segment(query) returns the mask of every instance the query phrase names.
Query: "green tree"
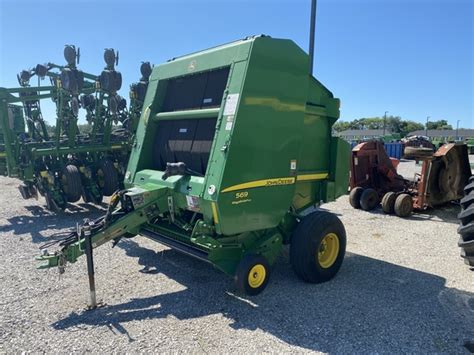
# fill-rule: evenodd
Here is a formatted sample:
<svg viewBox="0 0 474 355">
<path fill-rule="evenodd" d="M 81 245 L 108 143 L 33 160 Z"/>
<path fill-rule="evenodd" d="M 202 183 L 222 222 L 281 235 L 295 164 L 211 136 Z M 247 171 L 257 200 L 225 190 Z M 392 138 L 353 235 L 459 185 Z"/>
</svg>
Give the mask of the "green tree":
<svg viewBox="0 0 474 355">
<path fill-rule="evenodd" d="M 49 136 L 52 137 L 55 135 L 55 125 L 52 125 L 46 121 L 45 122 L 45 126 Z"/>
<path fill-rule="evenodd" d="M 443 120 L 433 121 L 428 121 L 426 125 L 428 130 L 451 130 L 453 129 L 451 125 L 448 124 L 447 120 L 441 119 Z"/>
<path fill-rule="evenodd" d="M 78 124 L 78 129 L 80 134 L 86 134 L 91 133 L 92 129 L 92 127 L 91 125 L 86 123 L 87 124 Z"/>
<path fill-rule="evenodd" d="M 350 129 L 350 122 L 342 121 L 337 121 L 333 126 L 334 131 L 339 132 Z"/>
<path fill-rule="evenodd" d="M 420 123 L 409 120 L 405 121 L 403 121 L 401 122 L 400 131 L 401 136 L 404 137 L 409 133 L 415 131 L 424 129 L 424 125 Z"/>
</svg>

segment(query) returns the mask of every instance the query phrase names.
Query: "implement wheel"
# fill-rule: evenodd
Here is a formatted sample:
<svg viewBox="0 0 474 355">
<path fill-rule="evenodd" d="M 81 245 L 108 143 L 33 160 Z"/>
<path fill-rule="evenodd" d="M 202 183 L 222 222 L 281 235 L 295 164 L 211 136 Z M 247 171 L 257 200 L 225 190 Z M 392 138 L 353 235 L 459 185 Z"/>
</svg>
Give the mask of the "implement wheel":
<svg viewBox="0 0 474 355">
<path fill-rule="evenodd" d="M 372 188 L 368 188 L 363 191 L 360 198 L 360 205 L 363 210 L 368 211 L 373 210 L 379 203 L 379 197 L 377 192 L 373 189 Z"/>
<path fill-rule="evenodd" d="M 74 165 L 69 164 L 63 168 L 61 176 L 61 181 L 62 189 L 66 196 L 68 202 L 77 202 L 81 198 L 83 189 L 82 187 L 81 176 L 78 168 Z"/>
<path fill-rule="evenodd" d="M 97 171 L 97 179 L 98 184 L 101 189 L 104 196 L 110 196 L 119 189 L 119 179 L 118 172 L 114 165 L 112 161 L 108 159 L 103 159 L 99 164 Z"/>
<path fill-rule="evenodd" d="M 410 195 L 406 194 L 400 194 L 396 199 L 394 207 L 395 214 L 400 217 L 407 217 L 412 214 L 413 208 L 413 203 L 412 198 Z"/>
<path fill-rule="evenodd" d="M 245 256 L 240 262 L 237 268 L 234 280 L 236 288 L 240 293 L 252 296 L 258 294 L 263 291 L 266 286 L 267 286 L 270 274 L 270 267 L 266 258 L 261 255 L 250 254 Z"/>
<path fill-rule="evenodd" d="M 388 214 L 392 214 L 394 213 L 395 203 L 397 198 L 397 194 L 394 192 L 388 192 L 383 196 L 381 204 L 384 212 L 384 213 Z"/>
<path fill-rule="evenodd" d="M 364 190 L 362 187 L 355 187 L 351 191 L 350 190 L 349 201 L 352 207 L 356 209 L 360 209 L 361 207 L 360 202 L 360 198 Z"/>
<path fill-rule="evenodd" d="M 299 278 L 307 282 L 314 283 L 319 283 L 327 281 L 331 279 L 336 275 L 340 268 L 344 258 L 346 246 L 346 233 L 343 225 L 337 216 L 331 213 L 323 211 L 317 211 L 308 215 L 299 223 L 292 236 L 290 248 L 290 260 L 293 270 Z"/>
</svg>

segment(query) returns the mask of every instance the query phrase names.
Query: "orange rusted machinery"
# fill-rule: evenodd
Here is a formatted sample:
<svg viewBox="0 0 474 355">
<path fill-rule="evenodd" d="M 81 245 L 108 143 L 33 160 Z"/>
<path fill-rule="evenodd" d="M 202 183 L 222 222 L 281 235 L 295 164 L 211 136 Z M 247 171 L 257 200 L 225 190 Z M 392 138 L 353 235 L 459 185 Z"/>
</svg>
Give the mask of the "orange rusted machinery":
<svg viewBox="0 0 474 355">
<path fill-rule="evenodd" d="M 463 189 L 471 175 L 471 171 L 469 163 L 467 145 L 455 143 L 442 145 L 434 154 L 427 154 L 426 148 L 419 148 L 419 153 L 416 148 L 410 147 L 410 157 L 418 161 L 422 161 L 421 173 L 416 173 L 413 179 L 406 179 L 397 173 L 398 161 L 387 156 L 382 142 L 376 141 L 368 141 L 360 144 L 353 148 L 352 152 L 350 176 L 350 191 L 349 201 L 354 208 L 361 208 L 365 210 L 373 210 L 381 201 L 383 212 L 388 213 L 394 213 L 401 217 L 409 216 L 413 209 L 420 210 L 436 207 L 451 201 L 459 200 L 463 195 Z"/>
<path fill-rule="evenodd" d="M 402 191 L 405 185 L 405 181 L 403 177 L 397 173 L 396 167 L 399 161 L 393 158 L 389 158 L 382 142 L 376 140 L 360 143 L 352 149 L 350 167 L 350 188 L 352 189 L 356 187 L 369 188 L 375 189 L 380 196 L 389 191 Z"/>
</svg>

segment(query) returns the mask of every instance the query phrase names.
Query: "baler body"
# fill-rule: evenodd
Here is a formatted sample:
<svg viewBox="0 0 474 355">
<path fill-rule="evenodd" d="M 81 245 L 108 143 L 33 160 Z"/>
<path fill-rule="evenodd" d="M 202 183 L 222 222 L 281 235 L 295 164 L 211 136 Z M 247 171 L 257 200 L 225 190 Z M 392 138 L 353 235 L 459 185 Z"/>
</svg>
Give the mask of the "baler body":
<svg viewBox="0 0 474 355">
<path fill-rule="evenodd" d="M 349 147 L 345 142 L 331 136 L 331 127 L 339 115 L 339 101 L 320 83 L 308 74 L 308 55 L 292 41 L 258 36 L 179 58 L 155 67 L 151 76 L 142 114 L 125 179 L 125 186 L 145 191 L 166 188 L 159 206 L 160 211 L 167 212 L 171 207 L 176 216 L 196 211 L 206 226 L 212 226 L 217 239 L 270 230 L 272 235 L 278 235 L 277 227 L 281 226 L 290 210 L 299 211 L 318 203 L 333 200 L 347 191 Z M 182 162 L 196 174 L 172 176 L 163 180 L 166 164 Z M 157 227 L 161 234 L 171 235 L 157 225 L 147 224 L 140 231 L 146 235 L 149 228 Z M 181 229 L 179 239 L 184 241 L 186 233 Z M 239 246 L 236 261 L 245 249 Z M 166 221 L 165 228 L 171 228 Z"/>
</svg>

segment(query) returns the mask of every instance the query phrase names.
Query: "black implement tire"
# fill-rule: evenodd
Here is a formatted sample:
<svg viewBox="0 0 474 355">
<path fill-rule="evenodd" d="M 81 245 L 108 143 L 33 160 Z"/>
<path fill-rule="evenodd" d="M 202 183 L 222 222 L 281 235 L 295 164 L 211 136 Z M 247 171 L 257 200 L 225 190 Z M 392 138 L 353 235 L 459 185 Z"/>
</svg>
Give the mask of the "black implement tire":
<svg viewBox="0 0 474 355">
<path fill-rule="evenodd" d="M 237 268 L 234 278 L 235 285 L 239 293 L 251 296 L 257 295 L 263 291 L 267 285 L 270 275 L 270 266 L 267 260 L 264 256 L 255 254 L 248 254 L 242 258 Z"/>
<path fill-rule="evenodd" d="M 360 205 L 363 210 L 368 211 L 372 210 L 380 203 L 378 194 L 374 189 L 370 188 L 368 188 L 363 191 L 360 198 Z"/>
<path fill-rule="evenodd" d="M 349 201 L 352 207 L 356 209 L 360 209 L 361 208 L 360 203 L 360 198 L 364 190 L 362 187 L 354 187 L 350 192 L 349 197 Z"/>
<path fill-rule="evenodd" d="M 458 230 L 460 237 L 458 245 L 461 249 L 461 256 L 469 266 L 474 266 L 474 185 L 474 177 L 470 177 L 469 184 L 464 187 L 464 197 L 460 200 L 461 207 L 461 211 L 458 216 L 460 223 Z"/>
<path fill-rule="evenodd" d="M 406 217 L 410 216 L 413 210 L 413 201 L 411 196 L 407 194 L 401 194 L 396 198 L 395 202 L 394 209 L 396 215 L 400 217 Z"/>
<path fill-rule="evenodd" d="M 81 175 L 78 169 L 75 165 L 70 164 L 66 166 L 62 169 L 61 179 L 62 189 L 66 196 L 68 202 L 77 202 L 81 198 L 83 190 L 81 178 Z"/>
<path fill-rule="evenodd" d="M 346 234 L 344 226 L 337 216 L 331 213 L 323 211 L 316 211 L 306 216 L 298 225 L 293 233 L 290 246 L 290 261 L 293 269 L 297 276 L 304 281 L 312 283 L 318 283 L 325 282 L 331 279 L 336 275 L 340 268 L 344 258 L 346 247 Z"/>
<path fill-rule="evenodd" d="M 422 147 L 414 147 L 408 146 L 404 148 L 404 156 L 407 158 L 413 158 L 411 159 L 422 158 L 431 157 L 434 153 L 432 148 Z"/>
<path fill-rule="evenodd" d="M 387 214 L 393 214 L 394 212 L 395 202 L 397 198 L 397 194 L 394 192 L 387 192 L 383 197 L 381 203 L 382 206 L 382 210 Z"/>
<path fill-rule="evenodd" d="M 467 184 L 464 189 L 464 194 L 467 195 L 472 191 L 474 190 L 474 179 L 473 181 Z M 471 179 L 474 177 L 469 178 Z"/>
<path fill-rule="evenodd" d="M 466 264 L 472 267 L 474 267 L 474 240 L 467 241 L 463 241 L 461 237 L 457 245 L 461 248 L 461 257 L 464 258 Z"/>
<path fill-rule="evenodd" d="M 104 159 L 99 162 L 97 172 L 98 184 L 101 189 L 104 196 L 110 196 L 119 189 L 119 177 L 118 172 L 114 165 L 112 161 L 108 159 Z"/>
</svg>

